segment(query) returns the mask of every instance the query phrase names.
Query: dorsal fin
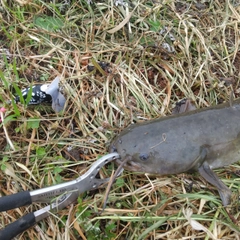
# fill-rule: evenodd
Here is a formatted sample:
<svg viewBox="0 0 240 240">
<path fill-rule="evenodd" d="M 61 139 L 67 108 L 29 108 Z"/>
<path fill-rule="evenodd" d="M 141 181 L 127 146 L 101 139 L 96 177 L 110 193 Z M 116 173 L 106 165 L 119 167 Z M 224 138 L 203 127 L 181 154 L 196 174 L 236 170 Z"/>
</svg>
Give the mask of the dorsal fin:
<svg viewBox="0 0 240 240">
<path fill-rule="evenodd" d="M 172 115 L 188 112 L 196 109 L 196 108 L 193 101 L 189 98 L 185 98 L 185 99 L 180 100 L 182 101 L 177 102 L 175 108 L 173 108 L 172 113 Z"/>
</svg>

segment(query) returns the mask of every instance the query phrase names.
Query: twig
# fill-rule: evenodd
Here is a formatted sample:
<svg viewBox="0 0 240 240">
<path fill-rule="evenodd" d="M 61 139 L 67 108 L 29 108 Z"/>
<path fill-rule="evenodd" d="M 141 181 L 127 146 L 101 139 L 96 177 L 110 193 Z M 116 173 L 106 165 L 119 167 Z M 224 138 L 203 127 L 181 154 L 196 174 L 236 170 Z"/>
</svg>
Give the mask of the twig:
<svg viewBox="0 0 240 240">
<path fill-rule="evenodd" d="M 10 138 L 9 137 L 7 130 L 4 123 L 4 118 L 3 111 L 0 111 L 1 121 L 2 119 L 2 124 L 6 138 L 7 141 L 13 151 L 15 151 L 15 148 Z"/>
</svg>

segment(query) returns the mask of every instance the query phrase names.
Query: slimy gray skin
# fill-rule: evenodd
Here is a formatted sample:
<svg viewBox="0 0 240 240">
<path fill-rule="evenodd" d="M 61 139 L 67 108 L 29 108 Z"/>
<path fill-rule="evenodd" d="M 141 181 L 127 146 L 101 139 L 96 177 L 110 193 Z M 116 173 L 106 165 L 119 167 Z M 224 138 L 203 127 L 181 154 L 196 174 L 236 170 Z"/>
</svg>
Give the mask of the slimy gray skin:
<svg viewBox="0 0 240 240">
<path fill-rule="evenodd" d="M 231 203 L 231 191 L 218 177 L 212 170 L 218 168 L 231 164 L 240 160 L 240 98 L 230 103 L 221 104 L 214 107 L 199 109 L 188 112 L 161 118 L 131 125 L 124 130 L 114 139 L 110 145 L 110 152 L 117 151 L 121 157 L 118 161 L 118 165 L 128 157 L 130 160 L 125 164 L 124 168 L 131 171 L 163 175 L 197 171 L 210 183 L 217 188 L 223 204 L 225 206 Z"/>
</svg>

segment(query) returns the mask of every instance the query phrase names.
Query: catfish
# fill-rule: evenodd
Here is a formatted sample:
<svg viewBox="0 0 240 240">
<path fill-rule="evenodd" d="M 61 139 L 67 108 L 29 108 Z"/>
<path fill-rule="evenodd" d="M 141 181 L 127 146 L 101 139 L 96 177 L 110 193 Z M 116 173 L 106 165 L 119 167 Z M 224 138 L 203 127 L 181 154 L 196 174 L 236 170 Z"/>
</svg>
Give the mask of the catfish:
<svg viewBox="0 0 240 240">
<path fill-rule="evenodd" d="M 118 152 L 120 158 L 116 160 L 118 165 L 127 159 L 126 163 L 123 165 L 124 169 L 132 171 L 161 175 L 177 174 L 185 172 L 191 172 L 198 171 L 204 179 L 217 188 L 224 207 L 231 203 L 231 191 L 218 177 L 212 170 L 218 168 L 231 164 L 240 160 L 240 98 L 230 103 L 226 103 L 211 107 L 193 110 L 189 111 L 182 113 L 130 125 L 124 130 L 111 142 L 109 152 Z"/>
</svg>

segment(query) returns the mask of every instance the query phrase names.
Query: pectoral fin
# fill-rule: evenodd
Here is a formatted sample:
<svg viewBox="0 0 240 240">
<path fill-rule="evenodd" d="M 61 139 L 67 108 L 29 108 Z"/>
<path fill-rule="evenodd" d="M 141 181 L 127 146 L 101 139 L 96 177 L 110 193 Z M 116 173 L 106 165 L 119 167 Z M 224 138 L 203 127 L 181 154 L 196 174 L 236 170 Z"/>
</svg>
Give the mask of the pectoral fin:
<svg viewBox="0 0 240 240">
<path fill-rule="evenodd" d="M 212 171 L 207 162 L 204 162 L 199 168 L 198 170 L 201 176 L 205 178 L 206 180 L 217 188 L 221 199 L 224 206 L 229 205 L 231 202 L 231 195 L 232 193 L 230 189 L 220 180 L 216 174 Z"/>
<path fill-rule="evenodd" d="M 200 147 L 199 155 L 193 162 L 190 166 L 188 170 L 189 172 L 193 171 L 197 171 L 202 164 L 203 164 L 207 155 L 208 149 L 207 151 L 208 147 L 207 145 L 204 145 Z"/>
</svg>

